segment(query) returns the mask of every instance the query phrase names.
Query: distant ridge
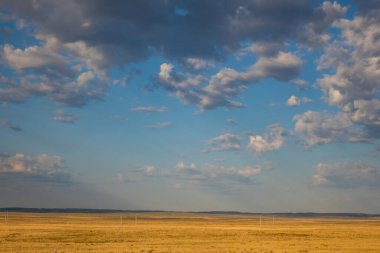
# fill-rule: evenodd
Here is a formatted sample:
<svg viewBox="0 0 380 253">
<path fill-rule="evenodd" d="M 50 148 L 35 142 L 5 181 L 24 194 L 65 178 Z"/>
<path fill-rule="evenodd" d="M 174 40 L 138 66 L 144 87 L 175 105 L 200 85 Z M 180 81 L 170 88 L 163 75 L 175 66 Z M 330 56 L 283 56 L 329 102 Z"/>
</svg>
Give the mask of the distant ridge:
<svg viewBox="0 0 380 253">
<path fill-rule="evenodd" d="M 227 214 L 246 215 L 264 215 L 262 216 L 272 215 L 288 217 L 349 217 L 353 218 L 380 217 L 380 214 L 353 213 L 324 213 L 302 212 L 290 212 L 268 213 L 238 212 L 240 211 L 175 211 L 153 210 L 133 210 L 111 209 L 98 209 L 76 208 L 36 208 L 14 207 L 9 207 L 5 208 L 0 208 L 0 212 L 19 212 L 50 213 L 122 213 L 136 213 L 143 212 L 154 213 L 158 212 L 175 213 L 182 213 L 215 214 Z"/>
</svg>

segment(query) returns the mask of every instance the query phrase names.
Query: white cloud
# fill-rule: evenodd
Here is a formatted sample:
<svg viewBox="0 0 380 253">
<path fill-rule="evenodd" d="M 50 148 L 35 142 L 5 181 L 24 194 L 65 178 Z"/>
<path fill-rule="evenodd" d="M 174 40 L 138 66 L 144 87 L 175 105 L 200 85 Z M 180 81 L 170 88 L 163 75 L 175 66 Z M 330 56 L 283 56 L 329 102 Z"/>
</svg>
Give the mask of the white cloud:
<svg viewBox="0 0 380 253">
<path fill-rule="evenodd" d="M 319 62 L 318 69 L 322 71 L 325 69 L 332 70 L 333 74 L 326 74 L 321 78 L 317 80 L 317 83 L 324 93 L 327 101 L 332 105 L 336 106 L 343 111 L 352 122 L 352 128 L 362 128 L 365 135 L 370 139 L 376 139 L 380 137 L 379 116 L 380 111 L 378 98 L 380 89 L 380 40 L 378 40 L 378 34 L 380 34 L 380 26 L 379 19 L 373 18 L 364 11 L 351 20 L 344 19 L 338 22 L 336 26 L 341 29 L 342 35 L 340 40 L 326 48 L 324 53 Z"/>
<path fill-rule="evenodd" d="M 281 81 L 287 81 L 298 75 L 303 63 L 301 59 L 297 56 L 293 54 L 280 51 L 276 56 L 270 57 L 260 57 L 256 64 L 251 67 L 250 70 L 242 74 L 244 78 L 248 81 L 253 81 L 254 82 L 260 79 L 268 77 L 272 77 L 277 79 Z"/>
<path fill-rule="evenodd" d="M 84 86 L 86 86 L 88 83 L 96 78 L 96 76 L 93 71 L 87 71 L 82 73 L 78 76 L 77 81 L 79 87 Z"/>
<path fill-rule="evenodd" d="M 236 96 L 246 88 L 248 84 L 256 83 L 265 78 L 272 77 L 282 81 L 290 80 L 297 76 L 301 69 L 302 65 L 302 60 L 292 53 L 279 52 L 277 55 L 268 57 L 263 56 L 253 65 L 247 71 L 239 72 L 230 68 L 223 68 L 217 73 L 210 77 L 208 81 L 204 76 L 179 73 L 174 72 L 174 66 L 166 63 L 161 64 L 158 79 L 161 86 L 167 89 L 175 96 L 185 103 L 197 104 L 201 110 L 206 110 L 218 107 L 243 107 L 242 104 L 233 100 Z"/>
<path fill-rule="evenodd" d="M 342 141 L 348 139 L 350 134 L 349 128 L 353 125 L 351 121 L 347 114 L 342 113 L 338 113 L 334 115 L 330 114 L 322 113 L 312 111 L 308 111 L 301 115 L 297 115 L 294 117 L 295 125 L 295 132 L 300 134 L 304 139 L 307 143 L 308 146 L 312 146 L 320 144 L 325 144 L 330 143 L 334 141 Z"/>
<path fill-rule="evenodd" d="M 287 105 L 292 107 L 297 106 L 298 106 L 302 103 L 301 102 L 298 97 L 297 97 L 293 95 L 290 97 L 289 98 L 286 103 Z"/>
<path fill-rule="evenodd" d="M 322 5 L 314 11 L 315 18 L 310 21 L 303 26 L 298 34 L 299 40 L 306 45 L 313 48 L 325 46 L 330 39 L 330 36 L 323 32 L 329 27 L 343 17 L 347 11 L 348 7 L 343 7 L 337 2 L 324 1 Z"/>
<path fill-rule="evenodd" d="M 160 71 L 158 75 L 160 79 L 167 80 L 169 80 L 171 77 L 171 72 L 173 71 L 174 67 L 173 65 L 165 63 L 164 63 L 160 65 Z"/>
<path fill-rule="evenodd" d="M 248 148 L 256 152 L 257 153 L 262 153 L 278 149 L 283 146 L 285 142 L 285 138 L 288 134 L 286 130 L 278 125 L 272 125 L 268 127 L 268 130 L 266 134 L 262 136 L 263 135 L 251 135 L 249 139 Z"/>
<path fill-rule="evenodd" d="M 314 168 L 315 172 L 312 178 L 312 184 L 322 186 L 341 187 L 380 187 L 379 180 L 380 182 L 380 172 L 379 168 L 373 165 L 362 162 L 346 162 L 344 163 L 335 163 L 331 164 L 321 163 L 315 165 Z"/>
<path fill-rule="evenodd" d="M 355 100 L 353 103 L 353 108 L 352 113 L 350 113 L 352 121 L 355 123 L 358 123 L 366 125 L 375 125 L 380 126 L 380 100 L 376 99 L 371 99 L 373 100 Z"/>
<path fill-rule="evenodd" d="M 239 151 L 241 147 L 240 144 L 243 139 L 242 137 L 234 134 L 229 133 L 225 133 L 218 136 L 207 141 L 209 147 L 203 151 L 207 153 L 211 152 L 232 151 Z"/>
<path fill-rule="evenodd" d="M 12 102 L 22 102 L 33 96 L 43 96 L 62 103 L 72 106 L 82 106 L 92 99 L 97 99 L 104 94 L 107 84 L 107 76 L 106 71 L 107 63 L 101 51 L 96 48 L 92 47 L 81 41 L 68 43 L 64 43 L 60 41 L 55 37 L 44 34 L 37 34 L 34 39 L 39 40 L 39 44 L 28 47 L 24 49 L 15 48 L 10 45 L 3 45 L 1 56 L 1 60 L 10 70 L 8 78 L 2 77 L 3 85 L 0 89 L 0 97 L 3 101 Z"/>
<path fill-rule="evenodd" d="M 293 95 L 291 96 L 290 96 L 286 103 L 289 106 L 293 107 L 300 106 L 302 104 L 307 104 L 312 103 L 313 100 L 309 98 L 305 97 L 299 98 Z"/>
<path fill-rule="evenodd" d="M 62 66 L 66 64 L 66 61 L 60 56 L 54 52 L 52 52 L 49 48 L 45 47 L 32 46 L 24 49 L 25 50 L 17 49 L 13 48 L 13 46 L 5 44 L 3 47 L 2 57 L 5 63 L 12 68 L 19 71 L 29 68 L 37 68 L 54 65 L 57 66 Z"/>
<path fill-rule="evenodd" d="M 74 123 L 78 118 L 78 116 L 66 113 L 64 110 L 58 110 L 54 112 L 53 120 L 58 122 L 65 123 Z"/>
<path fill-rule="evenodd" d="M 300 79 L 296 79 L 298 80 L 293 80 L 292 83 L 300 86 L 307 86 L 308 84 L 308 82 L 304 80 Z"/>
<path fill-rule="evenodd" d="M 210 67 L 211 67 L 215 65 L 211 62 L 203 59 L 197 58 L 187 58 L 185 64 L 186 62 L 187 67 L 191 68 L 189 69 L 199 70 Z"/>
<path fill-rule="evenodd" d="M 187 165 L 186 165 L 184 161 L 179 161 L 175 167 L 177 171 L 190 170 L 195 170 L 197 167 L 195 163 L 191 163 Z"/>
<path fill-rule="evenodd" d="M 33 157 L 27 156 L 21 153 L 18 153 L 12 156 L 0 156 L 0 177 L 13 178 L 11 179 L 18 178 L 24 180 L 36 180 L 44 182 L 49 182 L 66 183 L 70 182 L 71 178 L 70 174 L 64 172 L 65 167 L 65 163 L 63 158 L 58 156 L 51 156 L 44 154 L 39 155 Z"/>
<path fill-rule="evenodd" d="M 302 103 L 304 104 L 308 104 L 313 102 L 313 100 L 307 97 L 303 97 L 302 99 Z"/>
<path fill-rule="evenodd" d="M 108 62 L 105 55 L 98 49 L 96 47 L 90 46 L 83 41 L 75 41 L 77 42 L 73 42 L 65 44 L 64 43 L 64 48 L 70 51 L 79 58 L 82 59 L 87 67 L 94 70 L 98 75 L 104 77 L 105 73 L 105 69 L 107 68 L 109 63 Z"/>
</svg>

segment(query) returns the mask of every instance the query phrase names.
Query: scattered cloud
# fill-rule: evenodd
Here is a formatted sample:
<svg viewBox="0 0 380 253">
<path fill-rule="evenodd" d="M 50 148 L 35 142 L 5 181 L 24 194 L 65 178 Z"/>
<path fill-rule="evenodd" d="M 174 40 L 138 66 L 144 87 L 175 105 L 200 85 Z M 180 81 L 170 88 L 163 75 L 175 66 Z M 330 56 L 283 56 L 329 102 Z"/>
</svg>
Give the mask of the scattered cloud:
<svg viewBox="0 0 380 253">
<path fill-rule="evenodd" d="M 302 103 L 304 104 L 308 104 L 313 102 L 313 100 L 307 97 L 303 97 L 302 99 Z"/>
<path fill-rule="evenodd" d="M 312 48 L 316 48 L 320 47 L 325 46 L 330 39 L 330 36 L 324 32 L 333 24 L 338 21 L 344 16 L 348 9 L 347 7 L 343 7 L 337 2 L 324 1 L 320 7 L 315 8 L 312 16 L 310 21 L 303 26 L 298 32 L 298 40 L 305 45 Z"/>
<path fill-rule="evenodd" d="M 250 53 L 259 54 L 258 61 L 245 71 L 240 72 L 231 68 L 223 68 L 210 77 L 188 73 L 174 73 L 174 65 L 162 63 L 158 79 L 160 85 L 186 104 L 197 104 L 201 110 L 209 110 L 219 107 L 238 108 L 244 106 L 235 100 L 237 95 L 252 83 L 256 83 L 265 78 L 273 78 L 283 81 L 289 81 L 297 77 L 303 64 L 298 56 L 283 51 L 288 41 L 295 41 L 310 48 L 320 47 L 328 40 L 327 29 L 344 15 L 347 9 L 336 3 L 325 2 L 320 6 L 314 3 L 297 0 L 286 3 L 278 0 L 268 3 L 259 0 L 215 3 L 211 2 L 199 3 L 183 3 L 183 9 L 189 12 L 185 15 L 178 15 L 178 5 L 173 2 L 145 2 L 140 4 L 132 3 L 117 3 L 104 9 L 104 3 L 100 0 L 93 3 L 70 1 L 64 4 L 57 1 L 49 2 L 41 1 L 38 5 L 23 1 L 5 1 L 5 5 L 12 11 L 16 20 L 26 17 L 35 27 L 38 44 L 22 49 L 7 45 L 3 47 L 2 58 L 8 67 L 15 70 L 7 88 L 0 88 L 0 98 L 5 101 L 14 102 L 22 102 L 34 95 L 48 97 L 52 100 L 73 106 L 82 106 L 93 100 L 102 99 L 109 83 L 120 83 L 120 80 L 108 81 L 106 72 L 111 65 L 123 65 L 148 58 L 153 53 L 157 53 L 169 60 L 185 63 L 188 68 L 195 70 L 211 67 L 214 63 L 225 59 L 224 55 L 238 53 L 243 42 L 251 42 Z M 25 78 L 19 73 L 25 70 L 33 70 L 32 76 Z M 173 34 L 177 34 L 176 40 L 167 39 Z M 293 10 L 290 12 L 277 11 L 282 9 Z M 66 17 L 67 22 L 62 22 L 61 16 Z M 122 32 L 115 27 L 125 27 Z M 120 10 L 127 10 L 121 15 Z"/>
<path fill-rule="evenodd" d="M 13 69 L 20 71 L 29 68 L 40 68 L 44 67 L 48 65 L 52 65 L 58 67 L 62 67 L 68 63 L 64 59 L 47 47 L 41 47 L 35 46 L 29 47 L 23 50 L 13 48 L 13 46 L 7 44 L 3 46 L 2 56 L 4 63 Z"/>
<path fill-rule="evenodd" d="M 377 16 L 378 5 L 374 5 L 362 3 L 358 3 L 358 6 L 364 10 L 358 12 L 360 13 L 351 20 L 343 19 L 336 23 L 336 27 L 341 30 L 341 38 L 325 48 L 324 53 L 320 59 L 318 67 L 320 71 L 329 70 L 322 78 L 317 80 L 318 85 L 324 93 L 326 101 L 330 104 L 336 106 L 350 119 L 353 128 L 362 128 L 364 133 L 370 139 L 374 140 L 380 137 L 379 117 L 380 113 L 380 101 L 378 98 L 380 87 L 380 68 L 379 64 L 380 56 L 380 40 L 377 39 L 380 32 L 380 21 Z M 367 7 L 372 5 L 372 10 Z"/>
<path fill-rule="evenodd" d="M 293 80 L 292 83 L 299 86 L 308 86 L 308 82 L 304 80 L 300 79 L 295 79 L 297 80 Z"/>
<path fill-rule="evenodd" d="M 347 162 L 343 163 L 335 163 L 331 164 L 321 163 L 315 165 L 314 168 L 315 173 L 312 177 L 312 184 L 320 186 L 341 187 L 345 188 L 360 187 L 379 187 L 380 173 L 380 169 L 373 165 L 362 162 L 354 162 L 350 163 Z"/>
<path fill-rule="evenodd" d="M 313 100 L 309 98 L 305 97 L 301 98 L 299 98 L 293 95 L 291 96 L 290 96 L 286 103 L 289 106 L 293 107 L 300 106 L 302 104 L 307 104 L 312 103 Z"/>
<path fill-rule="evenodd" d="M 177 171 L 190 170 L 195 170 L 197 167 L 195 163 L 191 163 L 188 165 L 186 165 L 184 161 L 179 161 L 175 167 Z"/>
<path fill-rule="evenodd" d="M 100 99 L 104 94 L 107 84 L 106 67 L 104 61 L 104 57 L 101 52 L 81 41 L 77 42 L 63 43 L 57 38 L 50 35 L 42 34 L 37 34 L 35 37 L 41 44 L 19 49 L 7 44 L 3 45 L 0 57 L 5 66 L 9 68 L 9 76 L 0 76 L 3 85 L 0 89 L 0 97 L 2 101 L 19 103 L 24 101 L 31 97 L 36 96 L 47 97 L 54 101 L 62 103 L 71 106 L 79 107 L 84 105 L 89 101 L 95 99 Z"/>
<path fill-rule="evenodd" d="M 246 71 L 240 72 L 230 68 L 224 68 L 212 76 L 207 80 L 204 76 L 188 74 L 178 73 L 174 71 L 174 66 L 170 64 L 166 63 L 161 64 L 159 73 L 157 77 L 159 82 L 162 87 L 170 91 L 172 95 L 178 98 L 183 102 L 187 104 L 197 104 L 201 110 L 206 110 L 213 109 L 217 107 L 221 107 L 238 108 L 244 106 L 240 103 L 232 100 L 250 84 L 259 82 L 262 79 L 270 77 L 283 81 L 287 81 L 292 79 L 297 76 L 301 69 L 302 65 L 302 60 L 295 55 L 290 53 L 280 52 L 277 55 L 269 57 L 260 57 L 259 60 Z"/>
<path fill-rule="evenodd" d="M 54 112 L 53 120 L 57 122 L 66 123 L 75 123 L 75 122 L 78 118 L 78 116 L 67 113 L 63 110 L 58 110 Z"/>
<path fill-rule="evenodd" d="M 298 97 L 297 97 L 293 95 L 290 97 L 289 98 L 286 103 L 287 105 L 292 107 L 299 106 L 301 103 Z"/>
<path fill-rule="evenodd" d="M 358 120 L 362 124 L 364 124 L 366 119 L 369 117 L 370 122 L 374 123 L 374 118 L 370 117 L 365 108 L 369 108 L 361 104 L 360 106 L 364 106 L 361 110 L 359 107 L 353 115 L 351 112 L 339 112 L 335 114 L 322 113 L 313 111 L 307 111 L 301 115 L 297 115 L 293 118 L 295 122 L 295 132 L 299 134 L 306 142 L 309 147 L 316 145 L 332 143 L 333 142 L 342 142 L 346 141 L 353 142 L 366 142 L 371 140 L 375 136 L 377 136 L 379 129 L 375 127 L 373 128 L 363 127 L 355 124 Z M 375 106 L 371 105 L 369 111 L 375 111 L 379 109 Z M 367 100 L 364 105 L 368 105 Z M 368 131 L 375 131 L 372 133 Z"/>
<path fill-rule="evenodd" d="M 208 148 L 207 148 L 202 152 L 208 153 L 212 152 L 231 151 L 239 151 L 241 148 L 241 143 L 243 139 L 242 137 L 234 134 L 229 133 L 225 133 L 213 138 L 208 141 L 207 142 Z"/>
<path fill-rule="evenodd" d="M 284 144 L 285 143 L 285 139 L 289 134 L 286 130 L 278 125 L 274 124 L 276 125 L 270 125 L 267 129 L 267 133 L 262 136 L 263 135 L 251 135 L 247 147 L 255 152 L 260 154 L 266 152 L 274 150 L 281 148 Z"/>
<path fill-rule="evenodd" d="M 223 184 L 227 181 L 233 181 L 243 183 L 252 183 L 258 175 L 260 175 L 265 168 L 261 165 L 249 166 L 240 168 L 232 167 L 226 167 L 218 165 L 210 164 L 206 164 L 200 168 L 192 167 L 186 167 L 185 169 L 177 170 L 174 176 L 179 179 L 200 181 L 211 184 L 219 183 L 217 184 Z"/>
<path fill-rule="evenodd" d="M 126 178 L 134 178 L 134 180 L 142 180 L 147 177 L 164 178 L 168 178 L 185 181 L 202 183 L 206 185 L 224 185 L 229 182 L 252 183 L 262 172 L 271 168 L 271 165 L 257 165 L 241 167 L 225 167 L 225 166 L 207 163 L 199 166 L 192 162 L 187 163 L 181 160 L 174 166 L 174 169 L 162 170 L 156 170 L 153 165 L 146 166 L 134 171 L 130 171 L 125 174 L 120 173 L 116 174 L 116 180 L 119 182 L 126 182 Z M 182 186 L 183 188 L 183 184 L 178 184 Z"/>
<path fill-rule="evenodd" d="M 334 115 L 323 113 L 316 112 L 312 111 L 307 111 L 301 115 L 297 115 L 294 117 L 295 125 L 295 132 L 301 135 L 301 136 L 306 142 L 308 146 L 312 146 L 320 144 L 325 144 L 330 143 L 334 141 L 340 141 L 344 140 L 348 137 L 349 133 L 349 129 L 352 125 L 351 121 L 346 114 L 340 113 Z"/>
<path fill-rule="evenodd" d="M 18 126 L 15 125 L 10 121 L 6 119 L 2 118 L 0 118 L 0 126 L 4 127 L 13 131 L 18 132 L 22 131 L 22 129 Z"/>
<path fill-rule="evenodd" d="M 191 70 L 201 70 L 207 68 L 215 66 L 213 62 L 198 58 L 187 58 L 185 62 L 186 67 L 190 69 Z"/>
<path fill-rule="evenodd" d="M 132 111 L 136 112 L 149 114 L 154 113 L 161 113 L 169 111 L 167 107 L 160 106 L 162 107 L 145 106 L 138 106 L 140 107 L 136 107 L 132 108 Z"/>
<path fill-rule="evenodd" d="M 39 155 L 35 156 L 28 156 L 22 153 L 18 153 L 12 156 L 0 156 L 0 179 L 16 179 L 28 181 L 34 181 L 50 183 L 60 183 L 67 184 L 71 182 L 72 178 L 70 174 L 64 171 L 65 169 L 65 163 L 63 158 L 58 156 L 51 156 L 44 154 Z"/>
</svg>

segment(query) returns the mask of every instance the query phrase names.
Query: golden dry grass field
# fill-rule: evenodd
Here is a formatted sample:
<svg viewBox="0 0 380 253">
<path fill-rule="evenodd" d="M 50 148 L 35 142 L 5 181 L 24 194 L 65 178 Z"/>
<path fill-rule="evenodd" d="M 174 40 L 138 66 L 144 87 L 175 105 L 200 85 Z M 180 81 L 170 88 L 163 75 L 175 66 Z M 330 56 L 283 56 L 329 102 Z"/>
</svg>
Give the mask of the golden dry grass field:
<svg viewBox="0 0 380 253">
<path fill-rule="evenodd" d="M 262 216 L 261 227 L 259 215 L 249 215 L 194 214 L 184 213 L 124 213 L 100 214 L 58 213 L 9 213 L 7 222 L 5 218 L 5 213 L 0 213 L 0 252 L 56 253 L 89 252 L 111 252 L 115 253 L 134 252 L 226 252 L 330 252 L 337 253 L 380 252 L 380 218 L 294 218 Z"/>
</svg>

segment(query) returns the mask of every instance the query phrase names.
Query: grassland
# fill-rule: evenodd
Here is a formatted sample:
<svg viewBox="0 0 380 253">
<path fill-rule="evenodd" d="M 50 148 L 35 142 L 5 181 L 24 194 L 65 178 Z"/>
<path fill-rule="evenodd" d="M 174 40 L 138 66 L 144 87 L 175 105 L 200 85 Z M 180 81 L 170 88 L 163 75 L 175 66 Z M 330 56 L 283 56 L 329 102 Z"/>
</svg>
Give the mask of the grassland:
<svg viewBox="0 0 380 253">
<path fill-rule="evenodd" d="M 87 252 L 105 252 L 109 253 L 144 252 L 247 252 L 332 252 L 337 253 L 380 252 L 380 218 L 293 218 L 266 216 L 262 217 L 261 226 L 259 215 L 235 215 L 172 213 L 115 213 L 109 214 L 47 213 L 9 213 L 7 221 L 4 213 L 0 213 L 0 252 L 58 253 Z"/>
</svg>

